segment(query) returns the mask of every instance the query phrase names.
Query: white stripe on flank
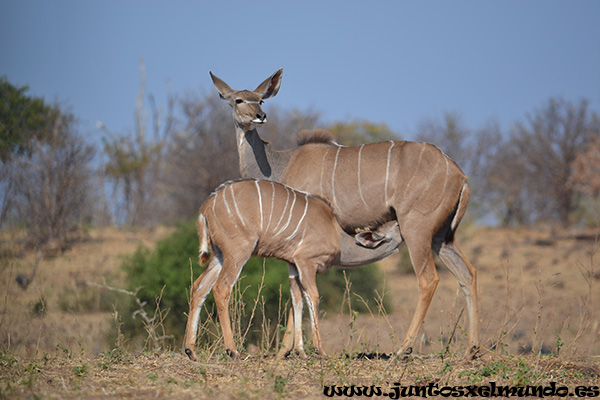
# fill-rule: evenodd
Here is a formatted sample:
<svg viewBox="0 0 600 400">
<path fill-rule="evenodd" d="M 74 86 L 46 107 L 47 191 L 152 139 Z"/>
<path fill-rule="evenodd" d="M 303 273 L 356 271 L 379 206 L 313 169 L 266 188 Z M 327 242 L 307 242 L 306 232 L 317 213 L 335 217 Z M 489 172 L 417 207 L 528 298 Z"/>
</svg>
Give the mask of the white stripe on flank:
<svg viewBox="0 0 600 400">
<path fill-rule="evenodd" d="M 303 242 L 305 235 L 307 227 L 305 225 L 304 227 L 301 238 L 297 245 L 296 246 L 297 249 L 300 248 Z"/>
<path fill-rule="evenodd" d="M 212 208 L 212 212 L 215 220 L 227 237 L 231 237 L 230 236 L 229 234 L 220 221 L 216 213 L 215 207 L 218 195 L 222 192 L 220 191 L 215 193 L 213 200 Z M 223 197 L 225 197 L 224 190 L 223 191 Z M 237 225 L 236 223 L 236 227 L 237 229 Z"/>
<path fill-rule="evenodd" d="M 287 196 L 285 205 L 282 211 L 281 217 L 280 218 L 277 224 L 273 230 L 273 231 L 277 230 L 277 229 L 282 221 L 285 214 L 286 209 L 289 201 L 289 195 L 290 191 L 287 187 L 283 186 L 286 190 Z"/>
<path fill-rule="evenodd" d="M 297 225 L 296 229 L 292 232 L 292 234 L 287 237 L 286 240 L 288 240 L 295 236 L 295 235 L 302 224 L 303 220 L 305 217 L 306 216 L 309 203 L 308 195 L 306 193 L 305 195 L 305 206 L 304 211 L 300 220 Z"/>
<path fill-rule="evenodd" d="M 319 186 L 320 190 L 320 194 L 322 194 L 324 193 L 323 188 L 323 175 L 324 167 L 326 166 L 326 162 L 325 162 L 327 155 L 329 151 L 329 149 L 328 147 L 324 154 L 323 159 L 321 163 L 321 167 L 320 182 Z"/>
<path fill-rule="evenodd" d="M 307 226 L 304 226 L 303 233 L 302 231 L 302 236 L 297 246 L 298 248 L 302 244 L 305 237 L 306 232 L 307 228 Z"/>
<path fill-rule="evenodd" d="M 219 193 L 217 193 L 219 192 L 215 193 L 212 206 L 212 211 L 214 216 L 216 217 L 215 206 L 217 197 Z"/>
<path fill-rule="evenodd" d="M 259 200 L 260 218 L 261 218 L 260 229 L 262 232 L 263 224 L 263 213 L 262 196 L 261 191 L 258 180 L 255 180 L 255 184 L 257 189 Z"/>
<path fill-rule="evenodd" d="M 389 174 L 391 155 L 391 151 L 394 146 L 395 142 L 391 140 L 391 145 L 388 151 L 387 165 L 386 170 L 385 192 L 385 203 L 387 207 L 388 205 L 388 186 Z"/>
<path fill-rule="evenodd" d="M 270 212 L 269 219 L 267 226 L 266 226 L 264 231 L 268 233 L 268 229 L 270 226 L 273 213 L 275 198 L 275 187 L 273 181 L 271 181 L 272 191 L 272 199 L 271 208 Z"/>
<path fill-rule="evenodd" d="M 289 217 L 286 223 L 274 236 L 278 236 L 281 233 L 286 230 L 291 220 L 293 214 L 295 202 L 296 202 L 296 193 L 297 192 L 293 191 L 294 198 L 292 203 L 290 207 L 289 216 Z"/>
<path fill-rule="evenodd" d="M 233 215 L 230 208 L 228 203 L 226 199 L 225 190 L 223 190 L 223 194 L 222 195 L 225 206 L 230 217 L 233 217 Z M 236 229 L 238 228 L 237 223 L 236 223 L 234 218 L 232 218 L 233 221 L 236 228 Z M 215 197 L 215 203 L 216 201 L 216 195 Z M 214 207 L 214 202 L 213 204 L 213 209 Z"/>
<path fill-rule="evenodd" d="M 447 182 L 449 175 L 449 159 L 446 155 L 445 157 L 446 163 L 446 175 L 444 183 L 444 189 L 446 188 Z"/>
<path fill-rule="evenodd" d="M 341 147 L 338 147 L 333 168 L 332 177 L 332 190 L 333 204 L 339 211 L 339 208 L 337 204 L 335 190 L 335 177 L 337 166 L 338 159 L 340 150 L 341 150 Z"/>
<path fill-rule="evenodd" d="M 446 175 L 444 180 L 444 184 L 443 184 L 441 193 L 445 193 L 445 191 L 447 186 L 449 175 L 449 158 L 442 152 L 442 155 L 443 153 L 446 164 Z M 440 200 L 438 204 L 440 204 L 442 200 L 441 201 L 442 197 L 440 197 Z"/>
<path fill-rule="evenodd" d="M 243 226 L 246 227 L 246 225 L 242 217 L 240 212 L 235 198 L 235 194 L 233 189 L 233 185 L 230 185 L 232 197 L 237 214 Z"/>
<path fill-rule="evenodd" d="M 362 190 L 361 177 L 361 155 L 364 145 L 364 144 L 360 146 L 360 147 L 358 155 L 358 169 L 357 167 L 358 173 L 358 189 L 360 197 L 364 205 L 367 210 L 369 208 L 364 198 Z"/>
<path fill-rule="evenodd" d="M 424 142 L 422 148 L 419 158 L 416 167 L 415 166 L 415 171 L 413 175 L 408 183 L 405 188 L 404 194 L 406 195 L 407 191 L 409 188 L 412 182 L 415 178 L 419 170 L 421 163 L 423 154 L 427 145 Z"/>
</svg>

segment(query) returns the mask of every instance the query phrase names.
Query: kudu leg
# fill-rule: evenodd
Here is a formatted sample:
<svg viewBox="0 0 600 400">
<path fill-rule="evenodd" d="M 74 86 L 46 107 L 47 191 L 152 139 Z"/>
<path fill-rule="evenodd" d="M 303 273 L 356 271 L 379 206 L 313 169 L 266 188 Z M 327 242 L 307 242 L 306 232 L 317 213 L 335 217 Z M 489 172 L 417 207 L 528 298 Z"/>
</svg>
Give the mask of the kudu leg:
<svg viewBox="0 0 600 400">
<path fill-rule="evenodd" d="M 319 306 L 319 295 L 316 280 L 316 276 L 317 266 L 309 263 L 298 263 L 297 267 L 303 272 L 299 276 L 300 283 L 307 305 L 312 325 L 313 341 L 313 345 L 321 356 L 326 356 L 322 346 L 322 342 L 318 320 Z"/>
<path fill-rule="evenodd" d="M 277 359 L 281 359 L 289 355 L 295 346 L 294 329 L 294 309 L 291 305 L 289 312 L 286 329 L 282 341 L 282 346 L 279 351 L 277 355 Z M 290 286 L 291 288 L 292 282 L 290 278 Z M 290 300 L 293 303 L 292 297 Z"/>
<path fill-rule="evenodd" d="M 477 352 L 479 344 L 479 340 L 478 336 L 479 330 L 477 290 L 477 274 L 476 270 L 465 257 L 458 246 L 454 243 L 442 243 L 437 252 L 440 258 L 445 265 L 453 274 L 456 278 L 465 296 L 469 321 L 469 335 L 467 352 L 467 356 L 473 356 Z"/>
<path fill-rule="evenodd" d="M 229 306 L 231 294 L 234 284 L 238 279 L 242 268 L 251 255 L 249 254 L 246 258 L 241 257 L 241 261 L 231 258 L 224 260 L 223 273 L 221 273 L 213 289 L 213 294 L 222 331 L 226 350 L 228 355 L 233 358 L 237 358 L 238 354 L 233 335 L 229 313 Z"/>
<path fill-rule="evenodd" d="M 186 328 L 184 342 L 184 351 L 192 361 L 196 361 L 195 344 L 197 337 L 197 333 L 201 309 L 205 301 L 207 296 L 215 284 L 222 269 L 222 261 L 218 253 L 211 261 L 204 271 L 195 281 L 192 288 L 192 295 Z"/>
<path fill-rule="evenodd" d="M 439 281 L 439 277 L 435 268 L 431 243 L 431 236 L 424 235 L 419 233 L 406 235 L 403 230 L 403 234 L 408 247 L 410 258 L 418 280 L 418 300 L 417 305 L 403 343 L 396 355 L 403 356 L 411 354 L 414 341 L 422 324 L 433 297 Z"/>
<path fill-rule="evenodd" d="M 283 340 L 284 345 L 278 353 L 277 357 L 282 358 L 287 355 L 292 351 L 296 351 L 301 358 L 307 358 L 303 347 L 302 330 L 303 297 L 299 279 L 299 273 L 297 267 L 292 264 L 288 264 L 290 285 L 290 291 L 292 307 L 291 307 L 286 330 Z"/>
</svg>

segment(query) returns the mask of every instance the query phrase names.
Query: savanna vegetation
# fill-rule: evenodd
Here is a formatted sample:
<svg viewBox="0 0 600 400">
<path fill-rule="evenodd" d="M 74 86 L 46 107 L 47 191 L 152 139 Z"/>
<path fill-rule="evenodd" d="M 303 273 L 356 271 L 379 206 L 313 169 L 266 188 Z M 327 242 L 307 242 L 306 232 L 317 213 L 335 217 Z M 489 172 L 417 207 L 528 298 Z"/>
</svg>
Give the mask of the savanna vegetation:
<svg viewBox="0 0 600 400">
<path fill-rule="evenodd" d="M 322 329 L 329 358 L 275 360 L 273 356 L 283 334 L 288 308 L 287 266 L 275 260 L 252 259 L 244 268 L 232 302 L 235 335 L 245 357 L 235 362 L 225 356 L 216 315 L 210 297 L 203 311 L 198 363 L 191 363 L 180 351 L 191 282 L 200 272 L 194 219 L 201 203 L 223 181 L 240 177 L 230 111 L 215 95 L 173 95 L 166 105 L 157 106 L 151 95 L 146 95 L 143 68 L 133 132 L 114 132 L 99 124 L 103 137 L 86 137 L 67 107 L 30 96 L 27 89 L 0 78 L 0 295 L 0 398 L 27 397 L 67 398 L 111 396 L 177 398 L 322 396 L 324 386 L 416 384 L 463 385 L 493 382 L 508 385 L 598 385 L 600 343 L 598 241 L 600 222 L 600 118 L 585 99 L 552 98 L 517 119 L 508 132 L 493 122 L 481 127 L 467 127 L 457 111 L 423 121 L 416 139 L 437 144 L 461 166 L 470 178 L 473 196 L 461 233 L 464 252 L 479 271 L 483 349 L 477 360 L 465 360 L 464 301 L 452 276 L 442 266 L 440 285 L 425 321 L 415 355 L 406 360 L 389 358 L 401 340 L 415 306 L 416 286 L 408 254 L 404 251 L 376 265 L 350 270 L 333 269 L 317 278 L 321 296 Z M 326 121 L 314 110 L 283 110 L 274 105 L 266 109 L 270 120 L 260 131 L 278 149 L 294 146 L 295 135 L 300 129 L 328 128 L 340 143 L 351 144 L 401 138 L 403 134 L 375 121 Z"/>
</svg>

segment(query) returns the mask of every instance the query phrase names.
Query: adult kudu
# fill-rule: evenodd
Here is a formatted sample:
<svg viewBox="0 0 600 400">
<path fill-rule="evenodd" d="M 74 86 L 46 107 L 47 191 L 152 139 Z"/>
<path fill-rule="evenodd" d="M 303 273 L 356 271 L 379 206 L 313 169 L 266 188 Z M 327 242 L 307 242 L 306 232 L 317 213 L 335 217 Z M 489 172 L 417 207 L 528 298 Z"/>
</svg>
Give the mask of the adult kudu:
<svg viewBox="0 0 600 400">
<path fill-rule="evenodd" d="M 374 229 L 387 222 L 396 220 L 402 236 L 396 239 L 398 246 L 404 238 L 418 282 L 418 302 L 412 319 L 398 354 L 410 354 L 416 336 L 431 302 L 439 280 L 433 257 L 434 251 L 456 278 L 465 296 L 469 323 L 469 339 L 467 354 L 476 352 L 479 344 L 478 330 L 477 278 L 475 269 L 462 253 L 455 241 L 455 233 L 466 211 L 470 193 L 467 178 L 458 166 L 437 147 L 429 144 L 404 141 L 392 141 L 346 147 L 317 135 L 307 138 L 296 148 L 280 151 L 273 150 L 258 134 L 256 127 L 266 122 L 266 115 L 261 108 L 263 100 L 273 97 L 279 92 L 283 69 L 279 69 L 254 90 L 233 90 L 221 79 L 210 73 L 213 82 L 220 95 L 232 108 L 242 177 L 280 182 L 298 190 L 323 196 L 330 201 L 336 218 L 341 227 L 348 232 L 361 228 Z M 353 265 L 362 265 L 379 260 L 390 253 L 375 247 L 369 251 L 367 256 L 353 260 Z"/>
</svg>

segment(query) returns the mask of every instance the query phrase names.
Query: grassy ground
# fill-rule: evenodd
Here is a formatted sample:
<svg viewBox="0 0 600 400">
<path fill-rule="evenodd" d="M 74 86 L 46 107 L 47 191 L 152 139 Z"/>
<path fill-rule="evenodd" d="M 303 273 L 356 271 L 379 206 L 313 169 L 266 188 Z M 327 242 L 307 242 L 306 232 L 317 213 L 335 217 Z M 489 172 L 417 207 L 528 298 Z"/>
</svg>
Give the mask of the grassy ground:
<svg viewBox="0 0 600 400">
<path fill-rule="evenodd" d="M 382 291 L 394 308 L 387 312 L 372 307 L 370 313 L 323 313 L 321 327 L 328 358 L 290 359 L 279 361 L 259 347 L 249 344 L 241 360 L 232 361 L 223 355 L 220 340 L 201 352 L 202 362 L 193 363 L 179 353 L 165 349 L 148 352 L 106 338 L 116 336 L 115 316 L 112 305 L 122 299 L 88 284 L 106 280 L 117 287 L 122 277 L 118 268 L 122 255 L 131 253 L 141 243 L 150 245 L 168 233 L 168 229 L 145 232 L 94 230 L 60 257 L 42 260 L 32 283 L 24 290 L 14 281 L 18 274 L 30 274 L 35 261 L 35 253 L 27 251 L 1 262 L 0 273 L 0 398 L 215 398 L 217 394 L 225 398 L 323 398 L 323 388 L 332 385 L 376 385 L 388 392 L 399 385 L 481 385 L 491 382 L 501 385 L 545 385 L 555 381 L 573 391 L 579 385 L 599 385 L 600 359 L 600 250 L 595 233 L 469 228 L 462 230 L 459 240 L 465 254 L 478 269 L 482 349 L 481 358 L 466 361 L 462 357 L 466 343 L 464 301 L 455 279 L 446 269 L 440 268 L 440 282 L 416 345 L 414 356 L 406 360 L 391 360 L 386 357 L 398 347 L 416 304 L 416 281 L 413 273 L 407 270 L 406 256 L 396 255 L 380 264 L 386 275 L 386 285 Z M 361 300 L 351 296 L 351 303 L 339 306 L 346 309 Z M 14 243 L 14 238 L 5 235 L 3 244 Z"/>
<path fill-rule="evenodd" d="M 271 357 L 249 356 L 237 362 L 218 357 L 194 364 L 179 354 L 165 353 L 132 355 L 113 351 L 94 357 L 69 357 L 62 354 L 45 359 L 33 361 L 12 358 L 6 355 L 1 359 L 2 395 L 6 398 L 31 397 L 56 398 L 104 398 L 108 397 L 131 398 L 209 399 L 216 398 L 323 398 L 324 389 L 334 385 L 341 387 L 353 385 L 377 386 L 384 392 L 390 392 L 394 386 L 426 385 L 433 384 L 440 388 L 447 386 L 489 385 L 489 381 L 508 386 L 544 386 L 557 381 L 559 386 L 566 386 L 571 393 L 580 385 L 591 386 L 598 385 L 600 372 L 597 363 L 567 361 L 548 356 L 514 356 L 486 355 L 474 361 L 465 361 L 458 357 L 416 356 L 406 361 L 357 359 L 336 355 L 326 359 L 311 358 L 307 360 L 289 359 L 280 362 Z"/>
</svg>

